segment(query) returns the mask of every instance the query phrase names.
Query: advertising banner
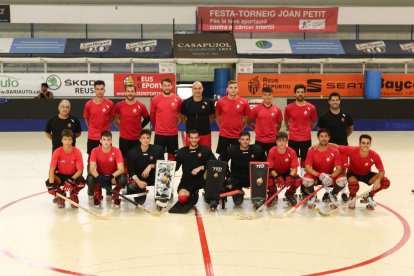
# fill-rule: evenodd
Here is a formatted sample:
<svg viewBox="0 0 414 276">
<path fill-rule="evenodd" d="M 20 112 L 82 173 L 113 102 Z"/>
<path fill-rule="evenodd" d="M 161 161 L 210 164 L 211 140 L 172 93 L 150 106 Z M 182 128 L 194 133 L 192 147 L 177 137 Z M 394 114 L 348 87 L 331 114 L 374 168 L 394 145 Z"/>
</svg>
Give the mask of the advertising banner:
<svg viewBox="0 0 414 276">
<path fill-rule="evenodd" d="M 340 55 L 345 53 L 341 43 L 339 40 L 301 40 L 289 39 L 290 45 L 293 54 L 310 54 L 327 55 L 329 54 Z"/>
<path fill-rule="evenodd" d="M 94 90 L 93 85 L 95 80 L 103 80 L 106 84 L 106 96 L 114 96 L 113 78 L 113 74 L 10 74 L 4 73 L 0 75 L 0 97 L 36 97 L 40 91 L 40 85 L 44 82 L 48 83 L 49 87 L 49 91 L 53 92 L 55 97 L 79 97 L 90 98 L 94 97 Z"/>
<path fill-rule="evenodd" d="M 65 46 L 66 42 L 66 39 L 58 38 L 38 38 L 32 39 L 18 38 L 14 38 L 10 49 L 10 53 L 34 54 L 40 53 L 41 54 L 48 54 L 52 53 L 55 54 L 59 54 L 64 53 Z"/>
<path fill-rule="evenodd" d="M 237 57 L 235 40 L 232 33 L 205 33 L 203 34 L 175 34 L 173 40 L 173 54 L 175 58 L 235 58 Z"/>
<path fill-rule="evenodd" d="M 258 55 L 269 54 L 292 54 L 291 46 L 288 39 L 236 39 L 237 53 L 240 54 Z"/>
<path fill-rule="evenodd" d="M 65 50 L 65 54 L 98 54 L 118 56 L 143 57 L 154 58 L 152 57 L 168 58 L 172 56 L 172 44 L 170 39 L 98 39 L 68 39 Z"/>
<path fill-rule="evenodd" d="M 414 41 L 406 40 L 368 40 L 341 40 L 341 43 L 346 54 L 351 55 L 368 55 L 366 54 L 383 56 L 388 55 L 400 55 L 409 56 L 414 55 Z"/>
<path fill-rule="evenodd" d="M 304 84 L 307 88 L 307 92 L 306 97 L 327 97 L 331 92 L 335 91 L 340 93 L 342 97 L 363 97 L 364 93 L 364 74 L 239 74 L 237 79 L 239 86 L 239 95 L 245 97 L 261 97 L 262 88 L 266 86 L 272 87 L 274 96 L 285 97 L 294 97 L 293 87 L 297 84 Z M 382 74 L 381 87 L 381 97 L 414 97 L 414 74 Z"/>
<path fill-rule="evenodd" d="M 205 31 L 246 32 L 337 32 L 338 7 L 328 8 L 307 8 L 285 7 L 223 7 L 198 7 L 198 24 L 199 30 Z"/>
<path fill-rule="evenodd" d="M 131 84 L 135 85 L 136 89 L 136 96 L 149 97 L 155 96 L 161 94 L 162 91 L 161 86 L 161 80 L 164 78 L 171 78 L 173 86 L 172 90 L 174 94 L 176 90 L 176 81 L 175 74 L 114 74 L 114 96 L 121 97 L 125 97 L 125 87 L 127 84 Z"/>
<path fill-rule="evenodd" d="M 10 5 L 0 5 L 0 23 L 10 23 Z"/>
<path fill-rule="evenodd" d="M 13 38 L 0 38 L 0 53 L 9 53 L 10 51 L 11 46 L 13 41 Z"/>
</svg>

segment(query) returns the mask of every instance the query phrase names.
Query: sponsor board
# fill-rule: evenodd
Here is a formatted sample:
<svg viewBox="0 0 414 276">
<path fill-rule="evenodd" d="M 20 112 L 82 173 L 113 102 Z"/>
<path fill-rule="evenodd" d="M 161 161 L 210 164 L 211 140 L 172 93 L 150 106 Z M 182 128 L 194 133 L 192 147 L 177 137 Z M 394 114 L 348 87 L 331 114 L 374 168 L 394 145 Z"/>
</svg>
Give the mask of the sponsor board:
<svg viewBox="0 0 414 276">
<path fill-rule="evenodd" d="M 0 38 L 0 53 L 9 53 L 10 51 L 11 46 L 13 41 L 13 38 Z"/>
<path fill-rule="evenodd" d="M 151 97 L 159 95 L 162 91 L 161 86 L 161 82 L 163 78 L 171 78 L 173 86 L 172 90 L 175 94 L 176 88 L 176 79 L 174 74 L 149 74 L 114 74 L 114 96 L 119 97 L 125 97 L 125 86 L 131 84 L 136 87 L 136 96 L 147 97 Z"/>
<path fill-rule="evenodd" d="M 179 58 L 235 58 L 237 57 L 235 40 L 232 33 L 217 33 L 213 34 L 209 33 L 204 33 L 202 34 L 174 34 L 173 44 L 174 42 L 173 49 L 174 57 Z"/>
<path fill-rule="evenodd" d="M 295 85 L 300 83 L 305 85 L 307 89 L 306 97 L 327 97 L 331 92 L 335 91 L 340 93 L 342 97 L 364 97 L 364 74 L 239 74 L 237 79 L 239 86 L 239 95 L 243 97 L 258 97 L 262 95 L 261 91 L 263 87 L 268 86 L 272 88 L 274 96 L 285 97 L 294 97 L 293 89 Z M 414 74 L 382 74 L 381 93 L 381 97 L 414 97 Z"/>
<path fill-rule="evenodd" d="M 49 87 L 49 91 L 53 92 L 55 97 L 82 97 L 89 98 L 94 97 L 94 90 L 93 85 L 96 80 L 103 80 L 106 84 L 106 96 L 113 96 L 113 74 L 9 74 L 5 73 L 0 75 L 0 97 L 36 97 L 40 91 L 40 84 L 44 82 L 48 83 Z"/>
<path fill-rule="evenodd" d="M 214 7 L 198 7 L 198 23 L 199 29 L 203 31 L 246 32 L 337 32 L 338 7 L 328 8 L 321 7 L 317 8 L 276 7 L 227 7 L 218 6 Z"/>
<path fill-rule="evenodd" d="M 289 41 L 288 39 L 236 39 L 237 51 L 238 54 L 291 54 L 292 52 Z"/>
</svg>

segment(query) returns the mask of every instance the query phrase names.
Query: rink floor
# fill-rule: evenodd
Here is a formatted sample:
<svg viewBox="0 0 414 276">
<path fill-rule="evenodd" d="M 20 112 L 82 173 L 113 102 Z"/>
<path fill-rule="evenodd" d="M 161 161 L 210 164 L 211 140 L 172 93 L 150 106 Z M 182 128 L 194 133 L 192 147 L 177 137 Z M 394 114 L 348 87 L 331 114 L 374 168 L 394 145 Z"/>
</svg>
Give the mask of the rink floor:
<svg viewBox="0 0 414 276">
<path fill-rule="evenodd" d="M 329 217 L 323 217 L 316 211 L 304 207 L 282 219 L 276 217 L 289 209 L 281 199 L 276 206 L 264 211 L 253 220 L 240 220 L 236 214 L 248 215 L 253 212 L 248 189 L 242 207 L 235 208 L 230 197 L 225 210 L 219 209 L 213 213 L 206 210 L 203 200 L 198 200 L 197 211 L 193 210 L 186 215 L 176 215 L 165 213 L 158 217 L 152 216 L 123 201 L 120 209 L 113 209 L 110 201 L 104 201 L 103 209 L 95 209 L 88 201 L 85 188 L 80 194 L 80 204 L 101 215 L 107 215 L 106 219 L 99 220 L 79 209 L 72 209 L 68 203 L 65 209 L 58 209 L 52 202 L 52 197 L 46 193 L 44 182 L 47 177 L 52 145 L 42 132 L 0 133 L 0 275 L 171 275 L 300 275 L 336 273 L 340 275 L 414 275 L 414 242 L 410 235 L 410 228 L 414 226 L 414 194 L 410 193 L 414 185 L 414 142 L 414 132 L 367 132 L 373 136 L 373 147 L 382 157 L 386 172 L 391 181 L 391 187 L 375 196 L 379 206 L 373 211 L 366 210 L 365 205 L 358 203 L 354 212 L 344 209 Z M 155 210 L 152 187 L 145 204 L 150 210 Z M 78 147 L 86 153 L 86 132 L 78 140 Z M 350 144 L 356 145 L 360 131 L 351 135 Z M 325 203 L 319 202 L 319 208 L 329 210 Z M 118 133 L 114 133 L 114 144 L 118 146 Z M 360 191 L 368 190 L 368 186 L 362 184 Z M 214 150 L 217 137 L 217 132 L 213 136 Z"/>
</svg>

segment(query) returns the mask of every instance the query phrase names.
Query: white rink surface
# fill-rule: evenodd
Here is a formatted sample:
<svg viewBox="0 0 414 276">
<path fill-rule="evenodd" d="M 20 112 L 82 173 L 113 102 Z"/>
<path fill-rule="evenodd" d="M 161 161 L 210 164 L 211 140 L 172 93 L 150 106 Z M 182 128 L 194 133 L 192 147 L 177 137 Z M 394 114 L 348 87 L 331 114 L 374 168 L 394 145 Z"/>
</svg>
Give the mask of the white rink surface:
<svg viewBox="0 0 414 276">
<path fill-rule="evenodd" d="M 206 275 L 202 247 L 200 241 L 195 212 L 191 211 L 186 215 L 175 215 L 166 213 L 159 217 L 153 217 L 123 201 L 120 210 L 113 209 L 106 220 L 97 220 L 82 210 L 72 209 L 67 203 L 65 209 L 58 209 L 54 204 L 44 185 L 50 160 L 51 145 L 42 132 L 0 133 L 0 275 L 172 275 Z M 197 207 L 201 214 L 211 260 L 212 275 L 303 275 L 341 268 L 367 261 L 385 253 L 385 257 L 368 264 L 333 274 L 346 275 L 414 275 L 414 242 L 409 233 L 410 227 L 414 227 L 414 194 L 410 193 L 414 185 L 414 132 L 367 132 L 373 136 L 373 147 L 382 157 L 386 172 L 391 181 L 390 189 L 379 193 L 374 199 L 400 214 L 409 223 L 405 230 L 398 216 L 379 206 L 371 213 L 359 202 L 355 211 L 342 210 L 331 217 L 322 217 L 314 210 L 300 208 L 285 219 L 278 219 L 273 217 L 287 210 L 286 204 L 280 199 L 277 206 L 264 211 L 253 220 L 239 220 L 236 213 L 249 214 L 253 212 L 247 189 L 242 208 L 234 208 L 230 197 L 226 209 L 211 213 L 206 210 L 203 200 L 199 200 Z M 106 214 L 112 205 L 110 201 L 104 201 L 103 209 L 96 209 L 87 202 L 86 188 L 80 193 L 80 204 L 100 214 Z M 86 132 L 78 140 L 78 147 L 86 153 Z M 153 188 L 144 205 L 154 211 Z M 360 131 L 351 135 L 350 144 L 356 145 Z M 403 240 L 409 240 L 394 252 L 388 252 Z M 118 146 L 118 133 L 114 132 L 114 144 Z M 360 191 L 368 190 L 368 186 L 361 184 Z M 212 140 L 215 148 L 217 137 L 216 132 Z M 23 198 L 37 193 L 41 194 L 23 200 Z M 319 203 L 321 208 L 327 208 L 323 203 Z"/>
</svg>

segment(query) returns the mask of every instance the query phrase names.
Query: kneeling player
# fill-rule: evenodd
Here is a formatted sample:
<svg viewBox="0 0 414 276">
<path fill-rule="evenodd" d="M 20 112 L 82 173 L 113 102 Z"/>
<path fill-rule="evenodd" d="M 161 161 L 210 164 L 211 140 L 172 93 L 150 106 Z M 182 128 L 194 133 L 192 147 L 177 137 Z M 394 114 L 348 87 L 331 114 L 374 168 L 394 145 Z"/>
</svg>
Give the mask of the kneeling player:
<svg viewBox="0 0 414 276">
<path fill-rule="evenodd" d="M 53 152 L 49 172 L 49 177 L 46 183 L 49 193 L 55 196 L 54 202 L 57 202 L 59 208 L 64 208 L 65 204 L 64 200 L 60 198 L 56 198 L 56 192 L 63 195 L 66 191 L 70 193 L 70 199 L 79 204 L 78 195 L 79 191 L 85 186 L 85 180 L 82 176 L 83 170 L 83 162 L 82 155 L 79 149 L 72 145 L 74 135 L 72 131 L 68 129 L 64 129 L 62 132 L 62 146 L 58 148 Z M 76 208 L 73 204 L 72 207 Z"/>
<path fill-rule="evenodd" d="M 162 147 L 158 145 L 150 145 L 151 137 L 151 131 L 147 129 L 142 129 L 140 133 L 140 139 L 139 137 L 140 144 L 134 147 L 128 151 L 127 157 L 128 171 L 132 181 L 129 182 L 126 188 L 128 194 L 135 194 L 144 193 L 142 196 L 134 197 L 135 202 L 142 205 L 146 199 L 146 186 L 154 186 L 155 178 L 155 169 L 157 160 L 164 160 L 164 152 Z"/>
<path fill-rule="evenodd" d="M 385 173 L 381 158 L 376 152 L 370 149 L 371 145 L 372 137 L 366 134 L 362 134 L 359 138 L 359 146 L 339 146 L 339 151 L 349 156 L 350 163 L 347 176 L 349 185 L 348 186 L 351 202 L 349 205 L 350 210 L 355 208 L 355 201 L 353 199 L 356 195 L 359 189 L 359 181 L 363 182 L 369 185 L 373 185 L 373 190 L 364 197 L 364 200 L 367 204 L 366 209 L 373 210 L 376 205 L 373 196 L 381 190 L 389 188 L 390 184 L 389 178 L 385 177 Z M 378 171 L 378 173 L 372 172 L 371 168 L 374 164 Z"/>
<path fill-rule="evenodd" d="M 276 136 L 276 146 L 271 148 L 268 155 L 267 160 L 269 163 L 269 167 L 270 173 L 273 179 L 269 179 L 268 186 L 268 199 L 275 193 L 277 188 L 287 187 L 288 189 L 285 194 L 285 196 L 290 205 L 295 206 L 297 202 L 294 196 L 297 188 L 302 184 L 302 180 L 297 173 L 297 168 L 299 165 L 298 159 L 295 151 L 291 148 L 287 146 L 288 140 L 288 136 L 286 132 L 279 132 Z M 268 204 L 268 207 L 274 206 L 276 199 Z"/>
<path fill-rule="evenodd" d="M 193 129 L 189 131 L 189 146 L 183 147 L 178 150 L 176 157 L 177 164 L 176 165 L 176 171 L 182 166 L 182 175 L 181 180 L 177 189 L 178 197 L 178 202 L 182 204 L 188 204 L 196 205 L 198 198 L 198 193 L 199 189 L 204 188 L 205 184 L 204 173 L 207 167 L 207 162 L 210 160 L 217 160 L 210 148 L 199 144 L 199 135 L 198 131 Z"/>
<path fill-rule="evenodd" d="M 325 129 L 318 129 L 317 136 L 319 142 L 317 146 L 309 149 L 305 163 L 306 167 L 306 173 L 303 178 L 303 183 L 305 196 L 314 192 L 314 185 L 318 185 L 322 184 L 326 187 L 333 187 L 332 191 L 328 194 L 333 207 L 336 208 L 339 204 L 337 200 L 337 194 L 346 186 L 346 176 L 340 174 L 341 170 L 341 159 L 339 151 L 334 147 L 328 144 L 330 136 L 329 131 Z M 314 208 L 317 197 L 314 194 L 308 201 L 308 208 Z"/>
<path fill-rule="evenodd" d="M 260 146 L 256 145 L 250 145 L 250 132 L 241 132 L 239 136 L 239 141 L 240 145 L 231 145 L 220 155 L 219 160 L 227 162 L 231 160 L 231 163 L 229 177 L 226 181 L 225 185 L 226 191 L 239 190 L 241 191 L 241 194 L 232 195 L 233 201 L 235 205 L 241 205 L 243 201 L 244 193 L 242 190 L 243 187 L 246 188 L 250 187 L 249 168 L 250 162 L 259 161 L 264 161 L 264 154 Z"/>
<path fill-rule="evenodd" d="M 100 207 L 102 199 L 102 187 L 108 191 L 112 191 L 112 185 L 115 185 L 113 196 L 114 207 L 119 209 L 120 203 L 119 194 L 118 194 L 122 187 L 126 185 L 127 181 L 127 176 L 123 174 L 124 170 L 123 159 L 121 151 L 117 148 L 112 146 L 112 135 L 110 131 L 102 131 L 100 141 L 100 146 L 93 149 L 90 156 L 89 173 L 87 179 L 87 183 L 91 191 L 94 191 L 94 203 L 95 207 Z"/>
</svg>

